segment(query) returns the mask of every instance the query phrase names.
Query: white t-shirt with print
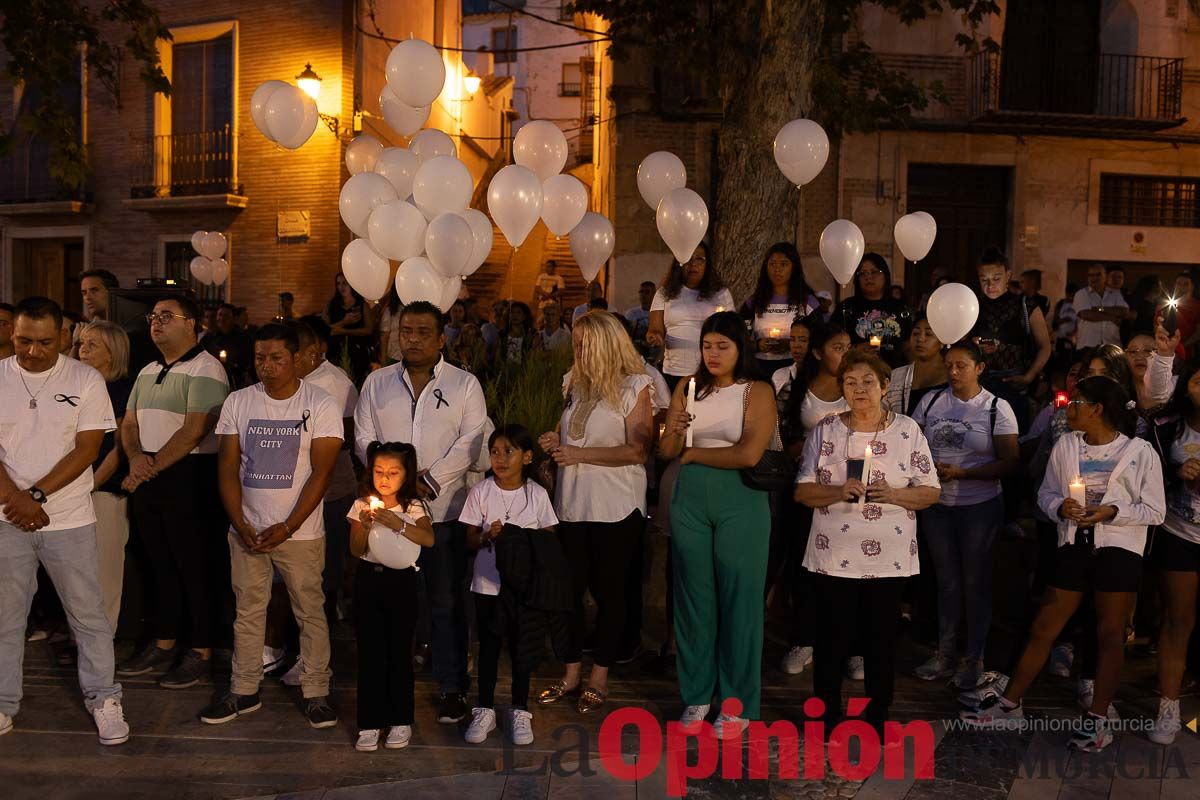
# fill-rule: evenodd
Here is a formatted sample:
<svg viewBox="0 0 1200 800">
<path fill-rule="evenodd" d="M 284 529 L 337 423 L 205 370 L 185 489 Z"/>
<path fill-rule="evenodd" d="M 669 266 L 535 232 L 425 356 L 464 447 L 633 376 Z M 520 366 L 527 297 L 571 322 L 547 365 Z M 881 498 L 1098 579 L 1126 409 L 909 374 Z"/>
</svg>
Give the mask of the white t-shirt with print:
<svg viewBox="0 0 1200 800">
<path fill-rule="evenodd" d="M 459 518 L 460 522 L 487 531 L 494 521 L 531 529 L 547 529 L 558 524 L 549 496 L 542 486 L 528 479 L 520 489 L 504 490 L 497 486 L 493 477 L 488 477 L 470 490 Z M 501 585 L 494 546 L 481 548 L 476 555 L 470 591 L 485 595 L 499 595 Z"/>
<path fill-rule="evenodd" d="M 920 572 L 916 536 L 916 513 L 896 505 L 839 501 L 814 511 L 811 531 L 803 563 L 805 568 L 816 573 L 856 579 L 911 576 Z M 915 420 L 896 414 L 891 424 L 879 432 L 851 432 L 838 416 L 827 417 L 808 434 L 796 483 L 816 483 L 822 485 L 841 485 L 847 481 L 848 454 L 861 460 L 869 443 L 873 449 L 870 483 L 885 479 L 891 487 L 940 486 L 926 440 Z"/>
<path fill-rule="evenodd" d="M 1200 480 L 1190 482 L 1181 480 L 1167 496 L 1167 513 L 1164 525 L 1167 531 L 1185 540 L 1200 544 Z M 1174 469 L 1188 460 L 1194 458 L 1200 459 L 1200 434 L 1185 422 L 1179 435 L 1172 444 L 1170 452 L 1170 469 Z"/>
<path fill-rule="evenodd" d="M 53 367 L 43 373 L 32 373 L 20 368 L 15 355 L 0 361 L 0 462 L 18 490 L 26 490 L 47 475 L 58 462 L 75 448 L 76 433 L 83 431 L 97 430 L 106 432 L 115 430 L 114 413 L 104 379 L 93 367 L 60 355 Z M 50 521 L 43 531 L 68 530 L 83 527 L 96 522 L 91 496 L 93 476 L 90 465 L 68 485 L 48 495 L 43 508 Z M 31 395 L 36 399 L 35 408 L 31 408 Z M 0 510 L 0 519 L 7 520 Z"/>
<path fill-rule="evenodd" d="M 268 396 L 262 382 L 231 393 L 224 404 L 216 430 L 217 436 L 234 435 L 239 437 L 241 456 L 242 509 L 246 522 L 258 532 L 285 521 L 312 472 L 310 456 L 313 439 L 328 438 L 343 439 L 342 410 L 330 395 L 311 383 L 301 381 L 298 390 L 287 400 L 276 400 Z M 309 540 L 324 537 L 323 510 L 319 504 L 290 537 L 296 540 Z"/>
<path fill-rule="evenodd" d="M 794 319 L 808 316 L 817 307 L 806 304 L 800 305 L 790 305 L 785 300 L 779 303 L 775 297 L 766 307 L 763 313 L 753 315 L 753 335 L 755 340 L 766 339 L 789 340 L 791 328 Z M 781 353 L 772 353 L 756 352 L 756 356 L 761 360 L 783 362 L 792 360 L 792 354 L 786 350 Z"/>
<path fill-rule="evenodd" d="M 1128 439 L 1118 435 L 1113 441 L 1105 445 L 1090 445 L 1081 439 L 1080 444 L 1080 474 L 1085 484 L 1086 506 L 1091 507 L 1100 505 L 1108 489 L 1110 477 L 1118 462 Z"/>
<path fill-rule="evenodd" d="M 719 309 L 730 311 L 734 310 L 733 299 L 728 289 L 722 289 L 706 299 L 700 299 L 699 291 L 683 286 L 676 298 L 667 299 L 661 287 L 656 293 L 650 311 L 663 311 L 666 332 L 663 373 L 674 376 L 687 376 L 695 373 L 700 363 L 700 333 L 703 322 Z"/>
<path fill-rule="evenodd" d="M 913 413 L 913 418 L 923 429 L 935 463 L 945 463 L 969 469 L 996 461 L 997 457 L 993 444 L 993 430 L 991 412 L 993 399 L 996 407 L 994 435 L 1016 435 L 1018 431 L 1017 421 L 1010 405 L 983 388 L 969 401 L 962 401 L 948 388 L 926 393 Z M 1001 494 L 1001 482 L 997 479 L 987 480 L 954 480 L 943 484 L 939 503 L 948 506 L 969 506 L 990 500 Z"/>
<path fill-rule="evenodd" d="M 428 516 L 427 511 L 423 503 L 418 500 L 414 500 L 406 508 L 399 504 L 387 508 L 409 523 L 414 523 Z M 415 565 L 421 553 L 422 546 L 407 537 L 393 531 L 389 531 L 400 537 L 402 552 L 411 565 Z M 362 511 L 369 508 L 369 499 L 357 498 L 346 517 L 353 522 L 358 522 Z M 376 564 L 382 564 L 373 554 L 370 549 L 368 539 L 368 548 L 361 559 Z"/>
<path fill-rule="evenodd" d="M 332 397 L 338 407 L 342 409 L 342 419 L 353 419 L 358 400 L 359 393 L 354 384 L 342 369 L 328 361 L 323 362 L 303 379 L 319 387 Z M 325 497 L 327 501 L 344 499 L 354 493 L 358 487 L 351 458 L 349 446 L 344 445 L 343 449 L 339 452 Z"/>
</svg>

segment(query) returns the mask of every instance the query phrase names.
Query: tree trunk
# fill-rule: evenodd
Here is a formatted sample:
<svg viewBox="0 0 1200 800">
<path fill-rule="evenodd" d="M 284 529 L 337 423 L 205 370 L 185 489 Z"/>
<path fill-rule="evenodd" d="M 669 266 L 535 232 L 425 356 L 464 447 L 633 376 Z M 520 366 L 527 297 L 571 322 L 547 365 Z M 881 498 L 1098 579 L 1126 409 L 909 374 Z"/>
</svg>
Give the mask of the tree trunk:
<svg viewBox="0 0 1200 800">
<path fill-rule="evenodd" d="M 824 0 L 746 0 L 735 23 L 740 47 L 725 47 L 720 55 L 720 90 L 724 113 L 719 130 L 718 161 L 720 170 L 714 216 L 714 261 L 736 300 L 751 294 L 764 253 L 777 241 L 795 242 L 799 199 L 798 191 L 775 165 L 772 146 L 775 135 L 787 121 L 811 114 L 811 80 L 828 3 Z"/>
</svg>

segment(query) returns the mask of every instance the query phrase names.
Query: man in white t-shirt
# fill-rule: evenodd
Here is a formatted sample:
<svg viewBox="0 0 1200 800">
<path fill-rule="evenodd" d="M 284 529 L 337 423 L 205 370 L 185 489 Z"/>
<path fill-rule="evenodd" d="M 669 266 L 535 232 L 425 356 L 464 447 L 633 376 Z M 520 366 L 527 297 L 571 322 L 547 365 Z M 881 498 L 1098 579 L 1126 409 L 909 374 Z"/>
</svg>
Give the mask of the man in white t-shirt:
<svg viewBox="0 0 1200 800">
<path fill-rule="evenodd" d="M 304 712 L 311 728 L 335 727 L 338 717 L 328 701 L 330 644 L 322 587 L 325 547 L 321 506 L 343 439 L 342 411 L 328 393 L 298 377 L 299 343 L 295 331 L 274 322 L 259 329 L 254 336 L 254 362 L 260 383 L 232 393 L 224 404 L 216 431 L 219 441 L 218 466 L 221 499 L 231 522 L 228 538 L 237 608 L 230 693 L 200 712 L 201 722 L 219 725 L 261 708 L 259 693 L 267 607 L 270 599 L 273 573 L 276 568 L 284 579 L 300 631 Z"/>
<path fill-rule="evenodd" d="M 130 729 L 123 716 L 121 686 L 114 681 L 113 631 L 106 616 L 98 576 L 91 465 L 96 460 L 105 434 L 116 429 L 111 402 L 102 376 L 90 366 L 58 354 L 63 312 L 53 300 L 34 296 L 17 304 L 14 329 L 15 355 L 0 362 L 0 735 L 10 732 L 22 698 L 22 666 L 26 618 L 36 587 L 39 562 L 46 570 L 65 609 L 78 650 L 78 675 L 86 706 L 97 726 L 101 744 L 116 745 L 127 741 Z"/>
<path fill-rule="evenodd" d="M 543 301 L 557 299 L 566 288 L 565 279 L 560 275 L 556 274 L 557 268 L 557 262 L 551 259 L 546 262 L 543 272 L 539 274 L 535 280 L 534 303 L 539 306 Z"/>
<path fill-rule="evenodd" d="M 1131 312 L 1121 291 L 1107 284 L 1107 271 L 1103 264 L 1095 263 L 1089 266 L 1087 276 L 1088 285 L 1076 293 L 1073 300 L 1073 306 L 1079 319 L 1076 341 L 1076 348 L 1094 347 L 1103 344 L 1121 345 L 1119 324 L 1128 317 Z"/>
</svg>

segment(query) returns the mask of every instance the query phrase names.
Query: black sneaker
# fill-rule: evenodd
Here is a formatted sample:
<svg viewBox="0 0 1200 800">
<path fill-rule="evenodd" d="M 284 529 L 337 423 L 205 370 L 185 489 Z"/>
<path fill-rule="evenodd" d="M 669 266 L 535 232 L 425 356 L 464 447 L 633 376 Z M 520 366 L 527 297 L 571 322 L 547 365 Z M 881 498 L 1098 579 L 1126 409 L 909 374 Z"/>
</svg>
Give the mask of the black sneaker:
<svg viewBox="0 0 1200 800">
<path fill-rule="evenodd" d="M 446 724 L 457 723 L 466 717 L 469 712 L 461 693 L 440 694 L 439 703 L 438 722 Z"/>
<path fill-rule="evenodd" d="M 203 659 L 197 651 L 189 649 L 177 666 L 160 679 L 159 684 L 162 688 L 175 689 L 190 688 L 211 675 L 211 664 L 209 660 Z"/>
<path fill-rule="evenodd" d="M 326 728 L 335 726 L 338 721 L 337 712 L 330 706 L 327 696 L 305 698 L 304 705 L 304 713 L 311 727 L 318 729 Z"/>
<path fill-rule="evenodd" d="M 227 694 L 203 710 L 200 714 L 200 720 L 207 724 L 221 724 L 229 722 L 242 715 L 248 714 L 261 708 L 261 701 L 257 692 L 252 695 L 240 695 L 232 693 Z"/>
<path fill-rule="evenodd" d="M 179 645 L 167 650 L 160 648 L 152 641 L 139 653 L 117 667 L 116 674 L 122 676 L 137 676 L 155 672 L 167 671 L 174 663 L 179 653 Z"/>
</svg>

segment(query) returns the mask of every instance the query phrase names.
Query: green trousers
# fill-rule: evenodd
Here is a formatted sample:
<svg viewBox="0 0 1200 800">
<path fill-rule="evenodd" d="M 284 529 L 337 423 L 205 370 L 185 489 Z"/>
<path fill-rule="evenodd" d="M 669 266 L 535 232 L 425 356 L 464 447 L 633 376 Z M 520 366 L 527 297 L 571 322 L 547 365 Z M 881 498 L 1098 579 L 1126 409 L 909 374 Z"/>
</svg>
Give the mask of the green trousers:
<svg viewBox="0 0 1200 800">
<path fill-rule="evenodd" d="M 746 488 L 737 471 L 687 463 L 682 467 L 675 483 L 670 508 L 674 596 L 674 620 L 678 651 L 677 668 L 684 705 L 718 704 L 727 698 L 737 698 L 743 705 L 742 717 L 753 719 L 759 717 L 764 616 L 764 595 L 771 524 L 767 493 Z"/>
</svg>

